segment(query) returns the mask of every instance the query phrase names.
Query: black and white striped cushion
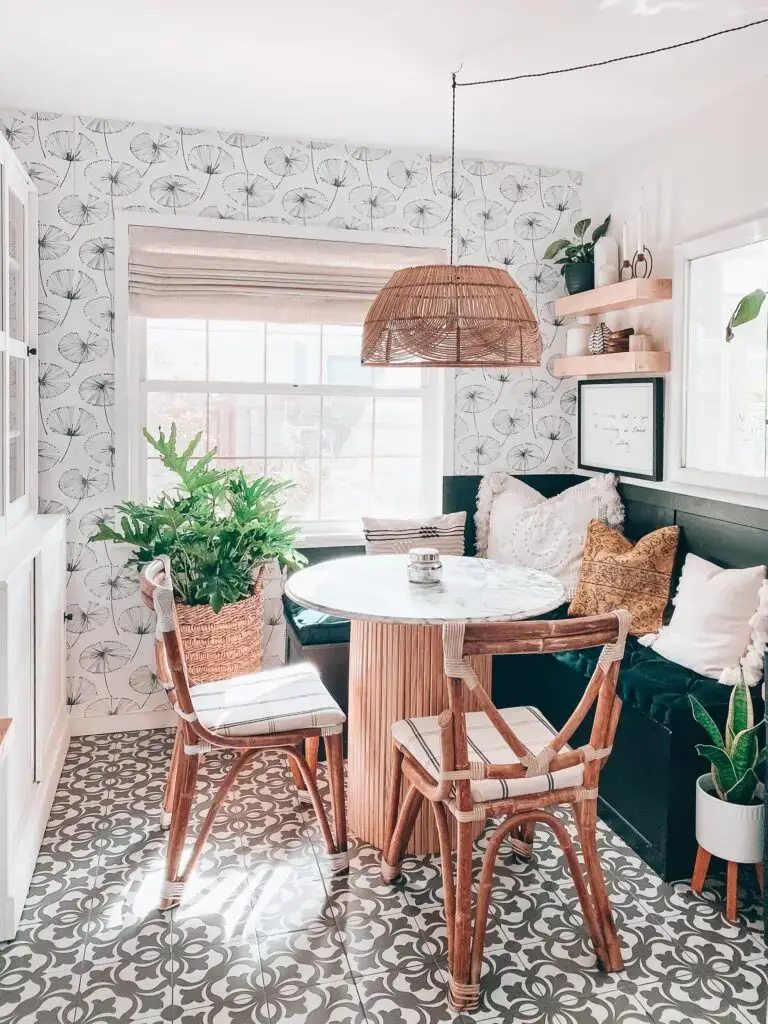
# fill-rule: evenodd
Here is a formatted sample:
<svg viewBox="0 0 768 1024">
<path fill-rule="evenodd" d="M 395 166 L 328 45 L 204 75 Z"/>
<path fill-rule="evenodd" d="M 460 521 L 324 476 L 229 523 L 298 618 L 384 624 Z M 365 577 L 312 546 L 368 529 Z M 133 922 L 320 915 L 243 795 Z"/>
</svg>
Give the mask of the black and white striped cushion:
<svg viewBox="0 0 768 1024">
<path fill-rule="evenodd" d="M 419 519 L 380 519 L 365 517 L 362 520 L 367 555 L 407 553 L 413 547 L 433 547 L 442 554 L 464 556 L 464 534 L 466 513 L 464 511 Z"/>
<path fill-rule="evenodd" d="M 232 679 L 199 684 L 191 688 L 192 701 L 200 722 L 209 729 L 222 735 L 263 735 L 288 732 L 310 728 L 321 728 L 340 732 L 346 716 L 328 692 L 314 666 L 310 664 L 297 664 L 250 674 Z"/>
<path fill-rule="evenodd" d="M 485 802 L 582 785 L 584 765 L 578 765 L 543 775 L 513 779 L 484 779 L 471 781 L 471 791 L 474 802 Z M 436 779 L 440 765 L 440 729 L 437 716 L 401 720 L 392 725 L 392 735 L 397 744 L 405 749 Z M 484 712 L 470 712 L 465 715 L 466 721 L 470 760 L 490 764 L 506 764 L 517 763 L 518 759 L 488 718 Z M 521 741 L 535 754 L 545 747 L 557 732 L 537 708 L 524 706 L 498 710 Z"/>
</svg>

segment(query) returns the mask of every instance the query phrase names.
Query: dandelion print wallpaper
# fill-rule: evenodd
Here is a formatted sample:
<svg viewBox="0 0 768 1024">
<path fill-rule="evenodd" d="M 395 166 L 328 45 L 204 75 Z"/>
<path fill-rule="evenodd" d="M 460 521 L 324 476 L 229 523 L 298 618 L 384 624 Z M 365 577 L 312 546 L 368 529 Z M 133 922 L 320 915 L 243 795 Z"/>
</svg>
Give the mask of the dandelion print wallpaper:
<svg viewBox="0 0 768 1024">
<path fill-rule="evenodd" d="M 114 457 L 123 439 L 114 435 L 114 215 L 119 210 L 361 230 L 406 231 L 447 240 L 451 185 L 449 156 L 316 141 L 286 141 L 252 133 L 135 124 L 120 120 L 0 110 L 0 130 L 25 165 L 39 192 L 39 477 L 40 511 L 68 515 L 68 680 L 70 711 L 74 717 L 128 716 L 164 708 L 165 699 L 152 670 L 152 614 L 138 602 L 136 575 L 114 548 L 87 541 L 121 496 L 115 492 Z M 581 209 L 579 172 L 460 158 L 456 178 L 456 249 L 459 261 L 507 266 L 526 292 L 543 326 L 544 354 L 541 369 L 459 371 L 455 391 L 455 472 L 469 474 L 505 469 L 516 473 L 562 471 L 574 465 L 574 382 L 552 377 L 552 360 L 562 351 L 564 330 L 553 312 L 553 299 L 563 289 L 558 271 L 541 257 L 551 239 L 568 228 Z M 280 663 L 284 649 L 279 577 L 272 573 L 266 589 L 265 664 Z"/>
</svg>

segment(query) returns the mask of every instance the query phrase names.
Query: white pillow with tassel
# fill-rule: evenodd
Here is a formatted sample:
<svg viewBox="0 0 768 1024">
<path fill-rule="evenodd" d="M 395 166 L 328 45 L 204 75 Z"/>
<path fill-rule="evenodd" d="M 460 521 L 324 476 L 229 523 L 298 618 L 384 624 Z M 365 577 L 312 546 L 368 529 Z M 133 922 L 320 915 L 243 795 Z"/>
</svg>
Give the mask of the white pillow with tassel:
<svg viewBox="0 0 768 1024">
<path fill-rule="evenodd" d="M 724 569 L 691 553 L 686 556 L 676 595 L 673 599 L 674 610 L 670 622 L 657 633 L 640 637 L 640 642 L 668 660 L 727 685 L 734 685 L 743 674 L 747 685 L 754 685 L 762 678 L 764 653 L 768 639 L 768 586 L 765 566 L 759 566 L 742 569 Z"/>
</svg>

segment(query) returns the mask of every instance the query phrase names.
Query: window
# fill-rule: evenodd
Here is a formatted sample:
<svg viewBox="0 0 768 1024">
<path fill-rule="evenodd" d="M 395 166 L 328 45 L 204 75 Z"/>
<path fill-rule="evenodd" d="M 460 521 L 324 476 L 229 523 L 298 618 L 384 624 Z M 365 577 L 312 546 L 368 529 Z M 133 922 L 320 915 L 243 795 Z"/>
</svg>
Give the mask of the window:
<svg viewBox="0 0 768 1024">
<path fill-rule="evenodd" d="M 435 372 L 414 368 L 372 369 L 360 366 L 361 325 L 285 323 L 135 317 L 133 338 L 139 354 L 141 420 L 152 433 L 175 422 L 182 441 L 188 441 L 201 432 L 201 450 L 216 446 L 218 466 L 242 466 L 247 473 L 291 480 L 295 485 L 287 494 L 286 509 L 301 521 L 306 536 L 360 534 L 360 515 L 409 516 L 439 511 L 441 428 Z M 143 444 L 137 469 L 141 489 L 151 499 L 170 482 L 150 447 Z"/>
<path fill-rule="evenodd" d="M 758 225 L 752 224 L 720 233 L 682 247 L 684 259 L 680 277 L 684 284 L 683 310 L 675 371 L 678 376 L 678 399 L 672 413 L 681 422 L 676 443 L 677 467 L 672 476 L 684 481 L 751 493 L 768 493 L 768 318 L 765 308 L 757 319 L 738 328 L 733 342 L 725 343 L 725 327 L 739 299 L 747 292 L 768 286 L 768 237 L 756 239 Z"/>
</svg>

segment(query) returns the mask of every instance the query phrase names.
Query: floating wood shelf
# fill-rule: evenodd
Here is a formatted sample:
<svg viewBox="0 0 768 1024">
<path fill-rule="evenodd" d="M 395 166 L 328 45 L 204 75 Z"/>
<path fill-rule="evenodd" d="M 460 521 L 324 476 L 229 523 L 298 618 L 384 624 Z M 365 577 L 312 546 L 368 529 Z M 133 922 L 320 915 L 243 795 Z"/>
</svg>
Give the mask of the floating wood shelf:
<svg viewBox="0 0 768 1024">
<path fill-rule="evenodd" d="M 661 374 L 670 371 L 670 354 L 666 351 L 636 351 L 632 352 L 564 357 L 555 360 L 553 370 L 556 377 L 607 375 L 637 373 Z"/>
<path fill-rule="evenodd" d="M 630 308 L 668 300 L 672 298 L 672 280 L 664 278 L 648 278 L 627 280 L 588 291 L 560 297 L 555 300 L 555 314 L 561 316 L 585 316 Z"/>
</svg>

